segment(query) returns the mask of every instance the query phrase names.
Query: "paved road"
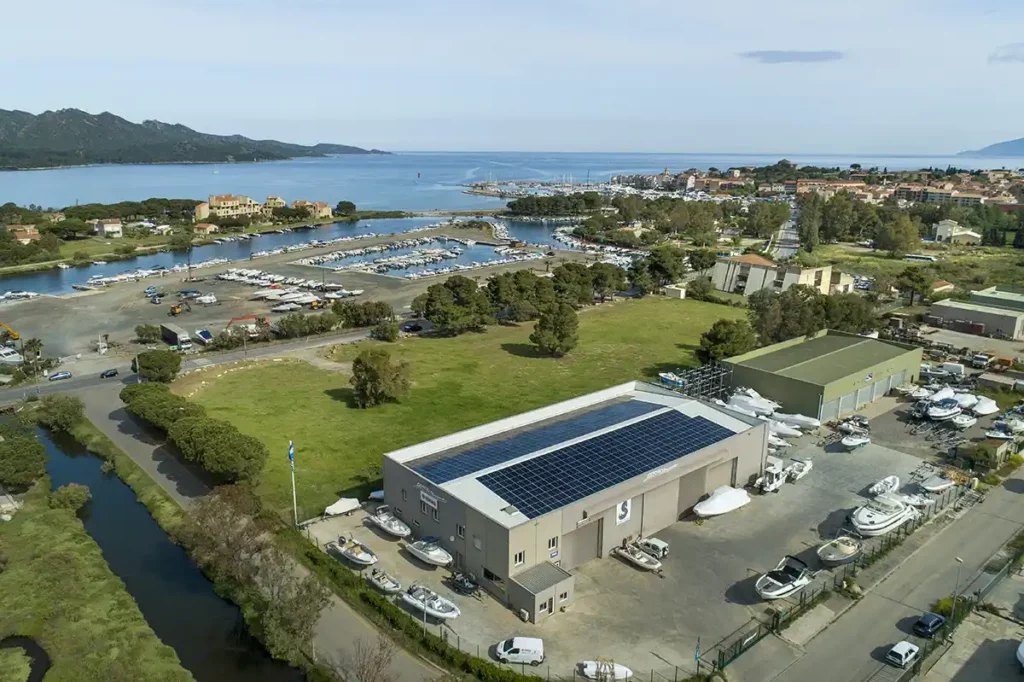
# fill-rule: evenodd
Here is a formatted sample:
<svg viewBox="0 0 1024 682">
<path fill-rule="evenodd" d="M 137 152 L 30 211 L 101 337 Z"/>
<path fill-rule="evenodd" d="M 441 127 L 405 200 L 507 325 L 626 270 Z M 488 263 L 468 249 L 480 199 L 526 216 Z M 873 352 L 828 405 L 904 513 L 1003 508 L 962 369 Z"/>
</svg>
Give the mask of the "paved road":
<svg viewBox="0 0 1024 682">
<path fill-rule="evenodd" d="M 796 228 L 795 218 L 782 225 L 776 234 L 776 238 L 773 247 L 773 255 L 779 258 L 784 258 L 792 256 L 796 253 L 799 248 L 799 236 Z"/>
<path fill-rule="evenodd" d="M 957 564 L 954 557 L 962 558 L 961 592 L 969 592 L 983 584 L 986 578 L 978 576 L 985 563 L 1014 535 L 1024 527 L 1024 480 L 1019 473 L 1000 487 L 993 490 L 982 503 L 945 528 L 837 621 L 809 643 L 804 656 L 774 678 L 774 682 L 804 682 L 808 680 L 827 679 L 831 682 L 862 682 L 884 666 L 882 656 L 893 643 L 908 637 L 912 623 L 937 600 L 952 593 L 957 580 Z M 971 584 L 978 578 L 978 586 Z"/>
</svg>

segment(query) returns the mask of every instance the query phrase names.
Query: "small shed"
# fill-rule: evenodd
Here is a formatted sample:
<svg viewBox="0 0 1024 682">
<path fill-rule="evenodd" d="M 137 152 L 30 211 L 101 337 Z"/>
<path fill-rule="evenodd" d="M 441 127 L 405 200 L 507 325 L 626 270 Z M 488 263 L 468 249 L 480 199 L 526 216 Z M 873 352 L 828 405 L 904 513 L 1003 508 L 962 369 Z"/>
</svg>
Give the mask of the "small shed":
<svg viewBox="0 0 1024 682">
<path fill-rule="evenodd" d="M 575 577 L 552 562 L 543 562 L 511 577 L 508 596 L 511 608 L 525 620 L 536 624 L 553 614 L 555 610 L 567 607 L 573 601 Z"/>
<path fill-rule="evenodd" d="M 675 299 L 686 299 L 686 283 L 676 283 L 664 287 L 663 291 L 667 297 Z"/>
</svg>

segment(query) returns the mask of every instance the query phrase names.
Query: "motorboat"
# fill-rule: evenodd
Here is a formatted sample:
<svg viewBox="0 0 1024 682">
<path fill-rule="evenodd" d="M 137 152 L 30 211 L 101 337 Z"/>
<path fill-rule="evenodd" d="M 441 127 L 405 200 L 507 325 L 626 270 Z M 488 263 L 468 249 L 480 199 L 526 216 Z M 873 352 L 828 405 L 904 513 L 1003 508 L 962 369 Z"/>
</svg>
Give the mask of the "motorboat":
<svg viewBox="0 0 1024 682">
<path fill-rule="evenodd" d="M 950 386 L 944 386 L 933 393 L 926 399 L 933 403 L 937 403 L 946 400 L 955 398 L 956 393 Z"/>
<path fill-rule="evenodd" d="M 957 429 L 965 429 L 969 428 L 977 423 L 977 418 L 968 414 L 962 412 L 962 413 L 954 416 L 950 421 Z"/>
<path fill-rule="evenodd" d="M 932 493 L 941 493 L 955 486 L 956 482 L 944 472 L 942 472 L 931 476 L 920 483 L 920 487 L 927 492 Z"/>
<path fill-rule="evenodd" d="M 836 428 L 843 433 L 860 435 L 868 433 L 869 429 L 869 422 L 865 419 L 859 416 L 855 416 L 847 419 L 840 423 Z"/>
<path fill-rule="evenodd" d="M 1024 667 L 1024 642 L 1021 642 L 1019 646 L 1017 647 L 1016 652 L 1016 658 L 1021 666 Z"/>
<path fill-rule="evenodd" d="M 444 549 L 440 546 L 440 542 L 438 538 L 429 536 L 415 542 L 406 544 L 406 548 L 411 554 L 425 563 L 440 566 L 447 566 L 452 563 L 452 556 Z"/>
<path fill-rule="evenodd" d="M 373 524 L 385 532 L 393 536 L 400 538 L 404 538 L 410 536 L 411 530 L 409 526 L 395 516 L 387 505 L 380 505 L 368 516 L 368 520 Z"/>
<path fill-rule="evenodd" d="M 375 553 L 363 544 L 350 537 L 340 535 L 337 541 L 328 543 L 328 552 L 340 554 L 351 562 L 361 566 L 370 566 L 378 562 L 379 559 Z"/>
<path fill-rule="evenodd" d="M 894 475 L 890 475 L 883 478 L 868 488 L 868 493 L 872 495 L 879 495 L 887 493 L 894 492 L 900 488 L 900 478 Z"/>
<path fill-rule="evenodd" d="M 978 401 L 972 409 L 975 414 L 979 416 L 985 416 L 994 414 L 1000 410 L 996 402 L 992 399 L 984 396 L 980 396 Z"/>
<path fill-rule="evenodd" d="M 932 395 L 933 391 L 925 387 L 919 387 L 914 390 L 908 394 L 911 399 L 918 400 L 926 400 Z"/>
<path fill-rule="evenodd" d="M 774 447 L 783 448 L 790 447 L 791 444 L 774 433 L 769 432 L 769 444 Z"/>
<path fill-rule="evenodd" d="M 869 436 L 865 434 L 850 434 L 843 437 L 840 441 L 841 446 L 850 451 L 858 449 L 870 443 L 871 441 Z"/>
<path fill-rule="evenodd" d="M 913 507 L 891 493 L 883 493 L 857 509 L 851 514 L 851 523 L 858 534 L 865 537 L 870 537 L 883 535 L 899 527 L 911 519 L 916 518 L 919 512 Z"/>
<path fill-rule="evenodd" d="M 642 550 L 634 543 L 627 543 L 613 548 L 613 553 L 626 561 L 643 570 L 652 571 L 656 571 L 660 570 L 662 565 L 660 561 Z"/>
<path fill-rule="evenodd" d="M 759 401 L 772 408 L 773 411 L 780 408 L 781 404 L 764 397 L 752 388 L 741 388 L 736 391 L 734 395 L 741 395 L 751 399 Z"/>
<path fill-rule="evenodd" d="M 328 516 L 347 515 L 360 508 L 360 504 L 358 500 L 354 498 L 339 498 L 339 500 L 325 508 L 324 516 Z"/>
<path fill-rule="evenodd" d="M 383 570 L 379 568 L 373 568 L 366 578 L 369 583 L 386 594 L 397 594 L 402 591 L 402 586 L 400 581 Z"/>
<path fill-rule="evenodd" d="M 807 475 L 813 468 L 813 462 L 811 458 L 803 459 L 794 458 L 791 463 L 784 471 L 787 475 L 790 481 L 795 482 Z"/>
<path fill-rule="evenodd" d="M 957 393 L 954 398 L 960 408 L 966 410 L 973 408 L 978 403 L 979 399 L 977 395 L 970 393 Z"/>
<path fill-rule="evenodd" d="M 923 509 L 928 506 L 935 504 L 934 500 L 921 494 L 914 493 L 912 494 L 902 494 L 899 496 L 902 501 L 911 506 L 917 509 Z"/>
<path fill-rule="evenodd" d="M 919 387 L 912 383 L 905 383 L 898 386 L 894 389 L 898 394 L 903 395 L 909 395 L 916 391 Z"/>
<path fill-rule="evenodd" d="M 473 595 L 478 591 L 479 586 L 471 576 L 460 572 L 455 572 L 448 577 L 447 581 L 453 590 L 463 595 Z"/>
<path fill-rule="evenodd" d="M 630 679 L 634 673 L 627 667 L 620 664 L 605 660 L 597 660 L 595 661 L 582 661 L 577 663 L 577 673 L 585 678 L 599 682 L 617 682 Z"/>
<path fill-rule="evenodd" d="M 744 506 L 750 502 L 750 496 L 745 489 L 722 486 L 712 492 L 708 498 L 696 504 L 693 509 L 694 513 L 699 517 L 706 518 L 721 515 L 740 508 Z"/>
<path fill-rule="evenodd" d="M 438 619 L 454 619 L 460 615 L 460 611 L 454 603 L 429 589 L 420 585 L 414 585 L 402 594 L 402 601 L 414 608 L 421 611 L 428 615 Z"/>
<path fill-rule="evenodd" d="M 795 427 L 805 429 L 811 429 L 821 427 L 821 421 L 817 419 L 800 414 L 790 414 L 775 412 L 772 417 L 776 420 Z"/>
<path fill-rule="evenodd" d="M 985 432 L 985 436 L 988 438 L 998 440 L 1014 440 L 1014 434 L 1000 429 L 992 429 Z"/>
<path fill-rule="evenodd" d="M 1024 422 L 1020 419 L 1012 417 L 1006 417 L 1006 418 L 998 420 L 994 423 L 995 428 L 999 428 L 1010 433 L 1019 433 L 1024 432 Z"/>
<path fill-rule="evenodd" d="M 779 563 L 776 568 L 759 577 L 755 584 L 755 589 L 759 596 L 767 600 L 779 599 L 792 595 L 810 583 L 813 578 L 813 573 L 804 561 L 792 556 L 786 556 Z"/>
<path fill-rule="evenodd" d="M 952 398 L 949 398 L 932 404 L 927 410 L 927 417 L 935 421 L 943 421 L 948 420 L 961 413 L 961 409 L 956 400 Z"/>
<path fill-rule="evenodd" d="M 728 402 L 730 406 L 734 406 L 740 408 L 751 411 L 759 415 L 770 416 L 775 409 L 765 401 L 754 399 L 742 394 L 737 394 L 730 397 Z"/>
<path fill-rule="evenodd" d="M 684 383 L 683 379 L 674 373 L 668 372 L 659 373 L 659 377 L 662 383 L 672 387 L 682 387 Z"/>
<path fill-rule="evenodd" d="M 768 426 L 770 432 L 781 437 L 798 437 L 804 434 L 799 429 L 783 422 L 772 419 L 766 419 Z"/>
<path fill-rule="evenodd" d="M 830 568 L 852 563 L 860 559 L 863 549 L 860 539 L 845 535 L 836 538 L 820 546 L 816 552 L 819 559 L 823 565 Z"/>
</svg>

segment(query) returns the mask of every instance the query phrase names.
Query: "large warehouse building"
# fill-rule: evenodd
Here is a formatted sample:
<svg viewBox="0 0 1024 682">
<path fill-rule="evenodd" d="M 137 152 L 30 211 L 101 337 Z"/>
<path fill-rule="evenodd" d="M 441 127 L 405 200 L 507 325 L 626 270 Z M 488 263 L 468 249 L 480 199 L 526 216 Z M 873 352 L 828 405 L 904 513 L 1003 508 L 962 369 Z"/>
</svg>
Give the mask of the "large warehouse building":
<svg viewBox="0 0 1024 682">
<path fill-rule="evenodd" d="M 707 493 L 722 485 L 744 485 L 763 469 L 767 447 L 766 424 L 645 383 L 629 383 L 385 454 L 383 470 L 385 502 L 412 527 L 415 537 L 435 536 L 454 558 L 454 568 L 472 573 L 490 592 L 533 622 L 539 622 L 573 600 L 574 578 L 568 571 L 595 557 L 605 556 L 625 539 L 647 537 L 672 524 Z"/>
<path fill-rule="evenodd" d="M 722 361 L 731 367 L 732 386 L 753 388 L 764 396 L 782 404 L 784 411 L 812 416 L 826 422 L 846 415 L 886 394 L 892 387 L 918 379 L 922 353 L 917 347 L 832 331 L 825 331 L 811 337 L 800 337 Z"/>
<path fill-rule="evenodd" d="M 930 323 L 951 328 L 958 331 L 988 335 L 1000 335 L 1009 339 L 1024 339 L 1024 288 L 1010 286 L 998 286 L 970 293 L 970 302 L 947 299 L 934 303 L 926 320 Z"/>
</svg>

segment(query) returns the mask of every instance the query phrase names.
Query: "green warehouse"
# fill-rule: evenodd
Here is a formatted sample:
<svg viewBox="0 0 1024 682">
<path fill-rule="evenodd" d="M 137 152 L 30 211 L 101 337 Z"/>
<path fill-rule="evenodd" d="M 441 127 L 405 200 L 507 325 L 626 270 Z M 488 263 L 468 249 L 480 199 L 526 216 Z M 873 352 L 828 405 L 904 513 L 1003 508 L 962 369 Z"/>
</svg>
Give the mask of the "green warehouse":
<svg viewBox="0 0 1024 682">
<path fill-rule="evenodd" d="M 781 404 L 785 412 L 813 416 L 825 422 L 847 415 L 883 396 L 892 388 L 906 382 L 916 381 L 920 372 L 921 352 L 917 347 L 834 331 L 824 331 L 812 336 L 801 337 L 759 349 L 724 361 L 732 370 L 731 380 L 733 387 L 748 387 Z"/>
</svg>

